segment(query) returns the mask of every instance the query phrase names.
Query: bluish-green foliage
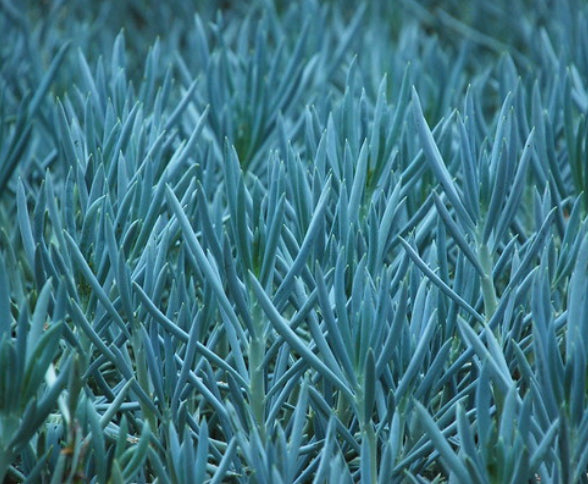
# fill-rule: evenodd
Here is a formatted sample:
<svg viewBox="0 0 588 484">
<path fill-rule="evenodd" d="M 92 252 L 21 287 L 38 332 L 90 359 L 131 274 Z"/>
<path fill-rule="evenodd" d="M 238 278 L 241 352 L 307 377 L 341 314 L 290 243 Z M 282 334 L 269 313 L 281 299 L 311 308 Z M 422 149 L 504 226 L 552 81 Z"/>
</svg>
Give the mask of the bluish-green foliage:
<svg viewBox="0 0 588 484">
<path fill-rule="evenodd" d="M 582 1 L 282 1 L 225 2 L 184 0 L 162 2 L 0 1 L 0 482 L 61 482 L 460 483 L 588 482 L 588 6 Z"/>
</svg>

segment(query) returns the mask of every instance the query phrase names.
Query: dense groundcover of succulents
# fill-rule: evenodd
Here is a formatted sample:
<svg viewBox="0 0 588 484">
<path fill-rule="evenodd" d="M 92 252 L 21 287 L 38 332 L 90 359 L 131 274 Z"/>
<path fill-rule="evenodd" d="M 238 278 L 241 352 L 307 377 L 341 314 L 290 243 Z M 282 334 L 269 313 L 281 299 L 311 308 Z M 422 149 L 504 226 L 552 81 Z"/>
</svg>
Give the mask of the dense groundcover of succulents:
<svg viewBox="0 0 588 484">
<path fill-rule="evenodd" d="M 217 1 L 124 2 L 1 0 L 0 5 L 0 482 L 317 483 L 467 483 L 588 482 L 588 7 L 582 0 L 496 1 Z"/>
</svg>

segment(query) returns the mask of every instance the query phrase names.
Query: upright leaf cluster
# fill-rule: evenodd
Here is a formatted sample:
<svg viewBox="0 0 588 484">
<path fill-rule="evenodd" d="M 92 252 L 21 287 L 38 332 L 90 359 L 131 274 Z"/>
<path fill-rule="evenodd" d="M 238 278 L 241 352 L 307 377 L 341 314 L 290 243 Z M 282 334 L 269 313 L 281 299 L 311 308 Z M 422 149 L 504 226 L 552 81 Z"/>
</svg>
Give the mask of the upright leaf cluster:
<svg viewBox="0 0 588 484">
<path fill-rule="evenodd" d="M 431 2 L 289 2 L 261 0 L 250 2 L 91 2 L 0 2 L 0 480 L 7 482 L 200 482 L 319 483 L 458 482 L 463 483 L 588 482 L 588 124 L 588 10 L 584 2 Z"/>
</svg>

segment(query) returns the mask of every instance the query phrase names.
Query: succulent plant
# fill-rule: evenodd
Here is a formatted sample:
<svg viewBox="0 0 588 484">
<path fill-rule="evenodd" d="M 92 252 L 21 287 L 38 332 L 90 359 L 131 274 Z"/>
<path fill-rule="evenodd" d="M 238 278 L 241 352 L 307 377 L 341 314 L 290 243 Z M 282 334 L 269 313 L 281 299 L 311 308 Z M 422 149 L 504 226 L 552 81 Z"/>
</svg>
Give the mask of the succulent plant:
<svg viewBox="0 0 588 484">
<path fill-rule="evenodd" d="M 0 11 L 0 482 L 61 482 L 454 483 L 588 482 L 588 167 L 588 90 L 588 9 L 584 2 L 414 2 L 287 2 L 264 0 L 245 2 L 79 2 L 1 0 Z"/>
</svg>

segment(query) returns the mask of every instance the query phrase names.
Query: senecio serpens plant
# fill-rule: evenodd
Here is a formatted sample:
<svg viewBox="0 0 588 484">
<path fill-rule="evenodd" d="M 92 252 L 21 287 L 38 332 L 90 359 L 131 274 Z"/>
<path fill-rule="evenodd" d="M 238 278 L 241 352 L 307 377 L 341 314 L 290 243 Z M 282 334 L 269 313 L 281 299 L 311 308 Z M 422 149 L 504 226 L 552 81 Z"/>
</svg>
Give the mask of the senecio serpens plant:
<svg viewBox="0 0 588 484">
<path fill-rule="evenodd" d="M 167 2 L 0 1 L 0 482 L 217 483 L 587 483 L 588 476 L 588 4 L 580 1 L 481 1 L 317 2 L 204 2 L 173 0 Z"/>
</svg>

